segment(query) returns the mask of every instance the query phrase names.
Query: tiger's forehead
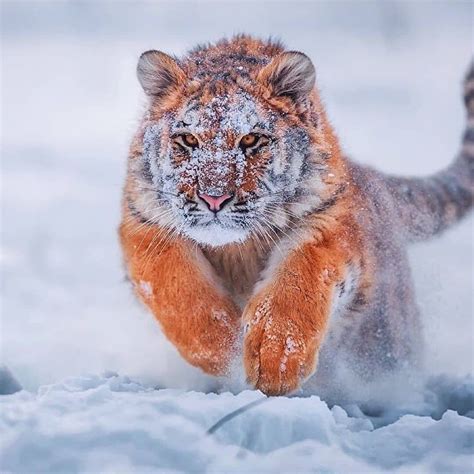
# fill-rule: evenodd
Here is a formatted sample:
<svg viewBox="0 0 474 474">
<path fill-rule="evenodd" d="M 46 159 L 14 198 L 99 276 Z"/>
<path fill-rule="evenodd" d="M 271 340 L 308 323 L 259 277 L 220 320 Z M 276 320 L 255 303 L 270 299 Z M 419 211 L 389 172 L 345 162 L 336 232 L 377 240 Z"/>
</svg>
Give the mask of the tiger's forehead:
<svg viewBox="0 0 474 474">
<path fill-rule="evenodd" d="M 270 131 L 271 125 L 271 117 L 258 105 L 257 100 L 248 93 L 244 91 L 238 91 L 234 93 L 228 93 L 215 96 L 204 102 L 198 99 L 194 99 L 187 103 L 178 113 L 176 122 L 173 128 L 177 130 L 185 128 L 191 132 L 205 136 L 214 136 L 220 134 L 231 134 L 235 136 L 244 135 L 249 133 L 256 128 L 262 129 Z"/>
</svg>

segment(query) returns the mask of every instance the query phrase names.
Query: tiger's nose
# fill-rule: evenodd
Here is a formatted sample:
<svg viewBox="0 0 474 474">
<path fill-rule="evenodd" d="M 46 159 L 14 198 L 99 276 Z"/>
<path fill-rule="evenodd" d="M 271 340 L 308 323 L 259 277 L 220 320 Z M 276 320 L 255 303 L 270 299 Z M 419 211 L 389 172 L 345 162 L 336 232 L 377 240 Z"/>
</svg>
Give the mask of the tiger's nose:
<svg viewBox="0 0 474 474">
<path fill-rule="evenodd" d="M 225 194 L 218 196 L 213 196 L 208 194 L 204 194 L 198 193 L 199 198 L 203 200 L 207 205 L 212 212 L 216 213 L 222 209 L 232 198 L 234 196 L 231 194 Z"/>
</svg>

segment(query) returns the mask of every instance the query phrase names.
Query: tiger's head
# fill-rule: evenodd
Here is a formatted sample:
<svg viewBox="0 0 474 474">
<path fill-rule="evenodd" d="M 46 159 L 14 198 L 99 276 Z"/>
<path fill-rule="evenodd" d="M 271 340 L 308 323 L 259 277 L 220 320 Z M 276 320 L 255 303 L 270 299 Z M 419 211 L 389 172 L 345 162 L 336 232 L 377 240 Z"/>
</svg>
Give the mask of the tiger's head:
<svg viewBox="0 0 474 474">
<path fill-rule="evenodd" d="M 269 238 L 324 204 L 332 190 L 331 156 L 336 142 L 322 110 L 315 88 L 315 69 L 310 59 L 301 52 L 285 52 L 279 44 L 262 42 L 246 37 L 237 38 L 197 49 L 180 61 L 158 51 L 147 51 L 140 57 L 137 68 L 138 78 L 148 98 L 148 106 L 143 123 L 132 147 L 129 207 L 149 224 L 168 228 L 173 232 L 188 236 L 201 244 L 217 246 L 244 241 L 252 235 Z"/>
</svg>

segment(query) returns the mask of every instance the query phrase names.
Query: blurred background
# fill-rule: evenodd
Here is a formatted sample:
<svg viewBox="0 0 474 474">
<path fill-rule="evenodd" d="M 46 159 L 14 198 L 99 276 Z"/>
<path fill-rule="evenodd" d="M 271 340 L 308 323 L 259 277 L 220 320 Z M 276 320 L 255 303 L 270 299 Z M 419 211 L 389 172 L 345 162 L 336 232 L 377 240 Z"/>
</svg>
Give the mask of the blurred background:
<svg viewBox="0 0 474 474">
<path fill-rule="evenodd" d="M 142 51 L 155 48 L 177 56 L 199 43 L 242 32 L 281 38 L 289 48 L 304 51 L 315 61 L 321 94 L 346 152 L 355 159 L 393 173 L 426 175 L 447 165 L 458 151 L 465 118 L 460 96 L 462 77 L 473 52 L 473 3 L 457 1 L 367 1 L 241 2 L 195 2 L 3 1 L 1 5 L 1 235 L 2 297 L 1 357 L 24 386 L 31 389 L 67 376 L 111 370 L 162 386 L 206 389 L 209 380 L 184 363 L 163 337 L 151 316 L 135 301 L 125 280 L 117 238 L 122 183 L 124 178 L 128 144 L 145 101 L 135 76 L 136 61 Z M 429 371 L 466 374 L 473 371 L 473 216 L 438 240 L 415 247 L 411 253 L 420 306 L 424 317 Z"/>
</svg>

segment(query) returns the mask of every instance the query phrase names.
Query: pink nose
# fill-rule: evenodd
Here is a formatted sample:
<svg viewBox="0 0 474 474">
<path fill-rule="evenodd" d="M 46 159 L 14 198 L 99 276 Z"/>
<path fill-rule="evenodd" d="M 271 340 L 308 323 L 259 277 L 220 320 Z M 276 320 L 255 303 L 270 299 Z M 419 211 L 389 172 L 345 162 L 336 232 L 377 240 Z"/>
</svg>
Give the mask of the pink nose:
<svg viewBox="0 0 474 474">
<path fill-rule="evenodd" d="M 231 200 L 233 196 L 230 194 L 225 194 L 218 196 L 213 196 L 206 194 L 197 194 L 203 201 L 205 201 L 211 211 L 217 212 L 223 208 L 225 204 Z"/>
</svg>

